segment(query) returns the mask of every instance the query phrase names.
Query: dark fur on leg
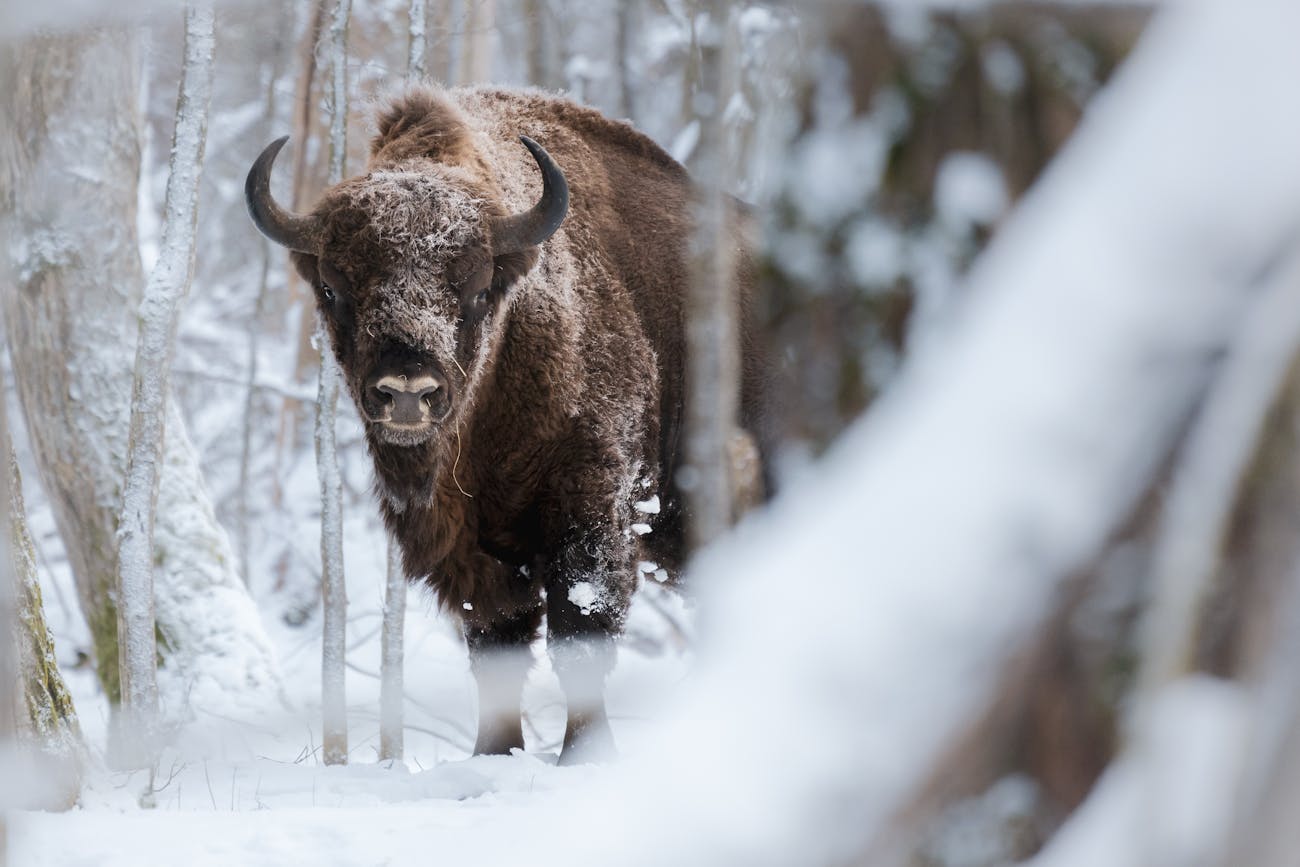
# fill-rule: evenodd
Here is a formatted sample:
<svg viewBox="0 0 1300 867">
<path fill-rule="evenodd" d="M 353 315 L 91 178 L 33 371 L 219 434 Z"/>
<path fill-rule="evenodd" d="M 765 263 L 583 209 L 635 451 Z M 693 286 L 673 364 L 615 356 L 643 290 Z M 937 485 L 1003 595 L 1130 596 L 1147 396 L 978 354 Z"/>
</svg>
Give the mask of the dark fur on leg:
<svg viewBox="0 0 1300 867">
<path fill-rule="evenodd" d="M 469 650 L 471 670 L 477 683 L 479 700 L 479 722 L 474 754 L 508 754 L 511 750 L 524 748 L 520 711 L 520 701 L 523 685 L 533 661 L 529 645 L 536 636 L 542 611 L 539 606 L 515 617 L 482 625 L 465 624 L 464 630 Z"/>
<path fill-rule="evenodd" d="M 558 580 L 548 582 L 547 606 L 548 624 L 548 653 L 567 700 L 567 725 L 560 760 L 560 764 L 575 764 L 610 760 L 617 754 L 604 702 L 605 679 L 616 663 L 615 637 L 619 632 L 628 604 L 627 595 L 615 586 L 601 587 L 598 599 L 584 609 L 572 600 L 583 596 L 572 592 L 573 584 L 556 576 Z"/>
</svg>

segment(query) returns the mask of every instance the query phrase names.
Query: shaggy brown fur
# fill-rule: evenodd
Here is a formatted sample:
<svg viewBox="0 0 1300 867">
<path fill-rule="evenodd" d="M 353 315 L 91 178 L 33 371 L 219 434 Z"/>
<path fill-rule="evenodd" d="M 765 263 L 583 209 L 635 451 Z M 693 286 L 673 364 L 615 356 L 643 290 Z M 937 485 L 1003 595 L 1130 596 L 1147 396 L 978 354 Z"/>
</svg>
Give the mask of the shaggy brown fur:
<svg viewBox="0 0 1300 867">
<path fill-rule="evenodd" d="M 600 693 L 643 559 L 674 572 L 682 559 L 683 512 L 672 478 L 679 454 L 683 390 L 683 315 L 691 181 L 682 167 L 635 129 L 568 101 L 532 91 L 414 89 L 381 111 L 366 173 L 327 190 L 314 212 L 324 229 L 320 256 L 295 253 L 295 264 L 315 288 L 353 398 L 368 419 L 367 377 L 383 366 L 435 370 L 450 391 L 448 414 L 427 437 L 366 424 L 384 519 L 401 545 L 406 575 L 429 582 L 446 608 L 461 616 L 480 688 L 479 752 L 523 747 L 517 703 L 528 664 L 527 649 L 546 611 L 549 651 L 571 704 L 562 757 L 567 762 L 612 746 Z M 569 214 L 554 237 L 523 253 L 494 257 L 487 218 L 525 211 L 541 196 L 537 166 L 518 140 L 520 133 L 537 140 L 563 170 L 570 188 Z M 744 364 L 743 424 L 763 444 L 760 404 L 763 372 L 747 316 L 752 278 L 747 264 L 740 273 Z M 636 504 L 659 495 L 659 514 Z M 652 523 L 652 533 L 639 537 L 632 524 Z"/>
</svg>

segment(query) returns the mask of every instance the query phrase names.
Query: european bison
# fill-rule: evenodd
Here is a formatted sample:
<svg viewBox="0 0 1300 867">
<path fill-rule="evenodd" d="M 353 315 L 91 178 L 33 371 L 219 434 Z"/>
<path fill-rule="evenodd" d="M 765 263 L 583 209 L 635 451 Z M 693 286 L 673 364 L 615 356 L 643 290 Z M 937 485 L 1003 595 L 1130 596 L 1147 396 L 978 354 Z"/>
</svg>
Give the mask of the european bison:
<svg viewBox="0 0 1300 867">
<path fill-rule="evenodd" d="M 261 233 L 291 250 L 296 269 L 312 284 L 347 385 L 364 422 L 383 518 L 401 546 L 406 576 L 429 582 L 444 607 L 460 616 L 480 694 L 477 753 L 499 753 L 523 747 L 518 700 L 531 659 L 527 650 L 546 614 L 548 650 L 570 706 L 561 759 L 569 763 L 609 752 L 613 746 L 602 691 L 638 575 L 650 562 L 672 573 L 681 564 L 684 514 L 673 477 L 681 456 L 685 257 L 691 229 L 691 183 L 685 170 L 647 137 L 586 107 L 534 91 L 417 88 L 397 98 L 380 113 L 366 173 L 330 187 L 307 216 L 285 211 L 268 193 L 271 166 L 286 138 L 271 144 L 254 163 L 245 184 L 249 212 Z M 761 365 L 744 315 L 743 423 L 758 441 Z M 747 311 L 752 278 L 747 263 L 739 271 L 738 310 Z"/>
</svg>

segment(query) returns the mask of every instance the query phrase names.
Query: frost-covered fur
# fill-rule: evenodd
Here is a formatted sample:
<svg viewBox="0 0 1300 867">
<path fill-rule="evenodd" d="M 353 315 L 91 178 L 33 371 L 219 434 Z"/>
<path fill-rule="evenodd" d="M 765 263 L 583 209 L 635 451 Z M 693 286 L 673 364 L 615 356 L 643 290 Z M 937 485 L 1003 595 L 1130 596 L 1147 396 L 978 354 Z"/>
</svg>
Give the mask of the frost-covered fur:
<svg viewBox="0 0 1300 867">
<path fill-rule="evenodd" d="M 564 758 L 611 743 L 600 692 L 637 578 L 638 560 L 675 571 L 682 554 L 682 512 L 673 480 L 682 411 L 682 314 L 690 184 L 682 167 L 634 129 L 570 102 L 534 92 L 414 89 L 394 100 L 379 118 L 367 173 L 328 189 L 314 211 L 322 227 L 322 255 L 294 254 L 299 269 L 315 287 L 352 395 L 368 418 L 366 376 L 396 359 L 416 358 L 447 380 L 452 396 L 448 415 L 429 436 L 366 425 L 385 520 L 401 545 L 407 576 L 428 581 L 444 606 L 462 617 L 480 690 L 479 752 L 522 747 L 517 700 L 527 666 L 527 648 L 546 613 L 550 651 L 570 705 Z M 538 166 L 517 139 L 523 133 L 539 141 L 565 173 L 572 197 L 562 228 L 538 249 L 494 255 L 489 218 L 525 211 L 541 196 Z M 745 421 L 757 435 L 762 369 L 746 326 Z M 650 534 L 633 504 L 659 494 L 663 504 Z M 739 277 L 745 311 L 752 281 L 746 268 Z M 323 295 L 326 284 L 338 297 L 330 304 Z"/>
</svg>

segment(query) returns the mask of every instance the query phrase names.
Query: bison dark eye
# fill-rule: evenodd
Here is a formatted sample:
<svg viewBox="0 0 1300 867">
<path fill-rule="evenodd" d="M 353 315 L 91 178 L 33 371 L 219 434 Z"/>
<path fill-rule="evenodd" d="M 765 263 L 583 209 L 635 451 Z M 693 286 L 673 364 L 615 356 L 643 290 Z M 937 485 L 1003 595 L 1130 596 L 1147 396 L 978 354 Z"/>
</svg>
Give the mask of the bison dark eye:
<svg viewBox="0 0 1300 867">
<path fill-rule="evenodd" d="M 330 304 L 334 303 L 336 296 L 334 291 L 328 286 L 322 286 L 322 294 L 325 301 Z"/>
</svg>

